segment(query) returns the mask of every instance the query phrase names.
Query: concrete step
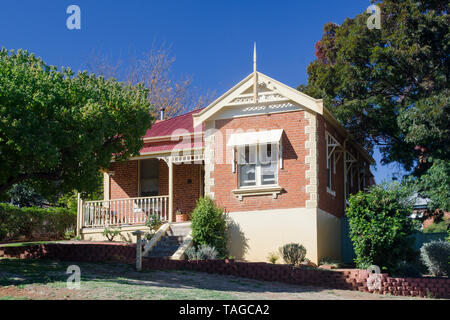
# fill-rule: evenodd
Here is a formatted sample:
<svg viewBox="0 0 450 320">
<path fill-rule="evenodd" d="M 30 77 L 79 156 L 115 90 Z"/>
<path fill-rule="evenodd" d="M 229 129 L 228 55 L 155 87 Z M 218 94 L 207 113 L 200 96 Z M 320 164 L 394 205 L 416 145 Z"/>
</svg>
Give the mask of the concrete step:
<svg viewBox="0 0 450 320">
<path fill-rule="evenodd" d="M 188 234 L 190 234 L 191 230 L 190 226 L 190 222 L 186 223 L 175 223 L 171 225 L 165 236 L 164 236 L 158 241 L 153 249 L 148 253 L 146 257 L 151 258 L 169 258 L 176 252 L 183 242 Z"/>
</svg>

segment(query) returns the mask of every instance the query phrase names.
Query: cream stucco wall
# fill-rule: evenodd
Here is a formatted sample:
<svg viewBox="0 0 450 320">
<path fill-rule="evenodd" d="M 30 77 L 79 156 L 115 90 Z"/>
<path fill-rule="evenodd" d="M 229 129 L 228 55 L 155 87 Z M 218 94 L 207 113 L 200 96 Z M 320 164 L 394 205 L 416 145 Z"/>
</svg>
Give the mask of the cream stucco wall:
<svg viewBox="0 0 450 320">
<path fill-rule="evenodd" d="M 317 216 L 317 223 L 318 245 L 318 252 L 319 260 L 322 258 L 328 258 L 341 261 L 341 219 L 335 216 L 320 209 L 318 209 Z"/>
<path fill-rule="evenodd" d="M 267 257 L 270 252 L 278 253 L 278 249 L 285 244 L 294 242 L 302 244 L 307 249 L 307 258 L 318 265 L 321 258 L 341 259 L 341 219 L 322 210 L 315 208 L 293 208 L 291 209 L 269 210 L 245 212 L 235 212 L 229 213 L 231 224 L 228 243 L 229 254 L 237 259 L 255 262 L 267 262 Z M 284 263 L 280 257 L 279 263 Z"/>
<path fill-rule="evenodd" d="M 85 228 L 81 230 L 81 239 L 89 241 L 109 241 L 103 234 L 104 228 Z M 139 230 L 146 232 L 149 231 L 149 228 L 145 226 L 128 226 L 121 228 L 121 235 L 126 239 L 131 242 L 136 243 L 136 236 L 132 236 L 132 232 Z M 114 241 L 124 241 L 119 235 L 114 238 Z"/>
<path fill-rule="evenodd" d="M 279 247 L 292 242 L 299 243 L 305 246 L 307 253 L 307 258 L 316 263 L 318 259 L 317 250 L 317 209 L 313 208 L 293 208 L 291 209 L 269 210 L 245 212 L 235 212 L 229 213 L 232 223 L 229 233 L 229 242 L 228 246 L 230 255 L 242 260 L 257 262 L 267 262 L 267 257 L 270 252 L 278 252 Z"/>
</svg>

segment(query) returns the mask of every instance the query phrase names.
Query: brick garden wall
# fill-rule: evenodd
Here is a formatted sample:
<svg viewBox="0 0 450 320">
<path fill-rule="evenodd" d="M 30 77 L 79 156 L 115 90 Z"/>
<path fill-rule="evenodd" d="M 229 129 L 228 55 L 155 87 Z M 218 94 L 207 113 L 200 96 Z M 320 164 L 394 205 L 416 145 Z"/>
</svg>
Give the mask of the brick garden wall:
<svg viewBox="0 0 450 320">
<path fill-rule="evenodd" d="M 108 262 L 110 261 L 124 263 L 135 263 L 136 259 L 136 244 L 111 243 L 91 242 L 82 242 L 80 243 L 72 243 L 68 244 L 64 243 L 48 244 L 14 247 L 0 247 L 0 257 L 7 258 L 32 259 L 52 259 L 64 261 L 91 262 Z"/>
<path fill-rule="evenodd" d="M 275 281 L 298 285 L 316 286 L 330 288 L 406 296 L 418 296 L 425 297 L 429 295 L 438 298 L 450 298 L 450 278 L 396 278 L 390 277 L 386 274 L 381 274 L 381 290 L 368 291 L 367 286 L 368 273 L 366 270 L 350 269 L 329 270 L 319 269 L 294 268 L 287 265 L 276 265 L 265 263 L 252 263 L 223 260 L 189 261 L 183 260 L 143 259 L 143 269 L 152 270 L 186 270 L 216 274 L 243 277 L 265 281 Z M 7 258 L 36 259 L 42 258 L 77 262 L 111 262 L 135 264 L 136 248 L 134 244 L 111 243 L 84 243 L 56 244 L 50 244 L 16 247 L 0 247 L 0 257 Z"/>
</svg>

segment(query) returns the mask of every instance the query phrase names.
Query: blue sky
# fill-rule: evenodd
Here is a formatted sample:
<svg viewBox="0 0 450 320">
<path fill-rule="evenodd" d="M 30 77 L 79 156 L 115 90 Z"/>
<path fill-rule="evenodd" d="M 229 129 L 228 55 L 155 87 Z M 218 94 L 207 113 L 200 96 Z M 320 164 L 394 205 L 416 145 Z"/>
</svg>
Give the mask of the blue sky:
<svg viewBox="0 0 450 320">
<path fill-rule="evenodd" d="M 43 58 L 48 64 L 68 66 L 75 70 L 82 69 L 94 50 L 118 59 L 126 59 L 129 54 L 140 54 L 150 49 L 154 43 L 164 42 L 171 45 L 171 53 L 177 58 L 172 70 L 175 77 L 191 76 L 195 86 L 205 91 L 214 90 L 220 95 L 252 71 L 252 58 L 253 42 L 257 41 L 258 53 L 258 70 L 294 88 L 307 80 L 306 67 L 314 58 L 314 44 L 321 38 L 323 25 L 328 22 L 342 23 L 346 17 L 352 17 L 366 10 L 371 1 L 360 0 L 268 1 L 235 0 L 221 1 L 217 0 L 175 1 L 129 0 L 125 1 L 87 0 L 42 0 L 38 1 L 22 0 L 18 1 L 4 1 L 0 7 L 0 45 L 10 49 L 26 49 Z M 66 8 L 73 3 L 81 8 L 81 30 L 68 30 L 66 26 Z M 378 164 L 374 172 L 377 182 L 391 179 L 393 173 L 400 171 L 397 165 L 383 166 Z M 373 156 L 379 164 L 380 157 L 377 151 Z"/>
</svg>

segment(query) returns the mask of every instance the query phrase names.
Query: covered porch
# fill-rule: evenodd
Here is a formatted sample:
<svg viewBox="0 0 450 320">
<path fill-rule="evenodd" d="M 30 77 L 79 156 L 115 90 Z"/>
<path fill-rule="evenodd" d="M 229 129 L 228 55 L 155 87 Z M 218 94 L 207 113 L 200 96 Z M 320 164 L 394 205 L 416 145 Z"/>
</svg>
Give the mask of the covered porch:
<svg viewBox="0 0 450 320">
<path fill-rule="evenodd" d="M 123 163 L 113 162 L 108 172 L 104 173 L 104 200 L 86 201 L 78 198 L 77 233 L 82 239 L 99 240 L 105 228 L 120 228 L 123 232 L 145 229 L 145 223 L 150 215 L 157 215 L 164 222 L 175 222 L 175 213 L 178 212 L 190 214 L 195 207 L 196 200 L 203 196 L 204 186 L 204 160 L 203 153 L 191 153 L 187 155 L 158 154 L 144 155 L 133 158 Z"/>
</svg>

